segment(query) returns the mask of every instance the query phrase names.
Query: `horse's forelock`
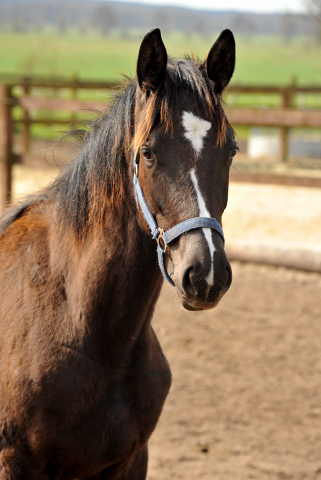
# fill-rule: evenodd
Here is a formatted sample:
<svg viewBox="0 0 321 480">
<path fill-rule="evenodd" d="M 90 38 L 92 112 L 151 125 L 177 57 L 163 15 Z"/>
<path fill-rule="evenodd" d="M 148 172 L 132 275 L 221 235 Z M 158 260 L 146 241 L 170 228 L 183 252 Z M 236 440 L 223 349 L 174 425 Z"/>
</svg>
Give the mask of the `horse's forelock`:
<svg viewBox="0 0 321 480">
<path fill-rule="evenodd" d="M 217 132 L 217 146 L 222 146 L 226 140 L 226 132 L 229 125 L 221 104 L 221 96 L 214 93 L 214 84 L 209 80 L 205 71 L 200 63 L 197 59 L 186 58 L 185 60 L 171 61 L 168 63 L 165 81 L 154 94 L 151 94 L 147 100 L 145 105 L 140 113 L 136 126 L 136 134 L 133 140 L 136 151 L 143 145 L 155 123 L 159 121 L 164 128 L 166 133 L 172 132 L 173 126 L 173 105 L 178 104 L 178 95 L 186 88 L 190 94 L 200 102 L 209 117 L 214 124 Z"/>
</svg>

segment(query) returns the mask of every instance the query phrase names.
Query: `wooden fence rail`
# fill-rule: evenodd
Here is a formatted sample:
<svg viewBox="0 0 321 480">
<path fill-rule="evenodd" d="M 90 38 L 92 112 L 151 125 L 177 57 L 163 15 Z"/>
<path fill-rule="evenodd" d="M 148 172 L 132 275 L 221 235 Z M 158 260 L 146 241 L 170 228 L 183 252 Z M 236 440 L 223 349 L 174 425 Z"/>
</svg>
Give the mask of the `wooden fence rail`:
<svg viewBox="0 0 321 480">
<path fill-rule="evenodd" d="M 225 110 L 230 123 L 234 125 L 277 127 L 280 128 L 285 127 L 289 128 L 300 127 L 302 128 L 321 127 L 321 110 L 311 110 L 277 109 L 231 108 L 226 108 Z"/>
<path fill-rule="evenodd" d="M 14 156 L 13 151 L 12 133 L 14 123 L 22 123 L 22 131 L 24 151 L 28 151 L 30 135 L 30 124 L 60 124 L 69 123 L 69 120 L 48 117 L 42 118 L 31 118 L 30 111 L 41 109 L 45 111 L 60 110 L 72 112 L 83 110 L 98 110 L 103 111 L 107 104 L 90 100 L 79 100 L 76 93 L 80 90 L 108 90 L 118 88 L 120 84 L 109 82 L 102 82 L 80 81 L 75 77 L 70 81 L 63 79 L 40 79 L 35 78 L 15 79 L 7 79 L 7 84 L 0 84 L 0 215 L 10 200 L 11 184 L 11 168 Z M 276 108 L 248 108 L 230 107 L 226 109 L 230 123 L 236 125 L 279 127 L 282 141 L 281 154 L 283 159 L 287 159 L 288 132 L 291 127 L 314 127 L 321 128 L 321 110 L 311 109 L 300 109 L 294 108 L 294 99 L 296 94 L 321 94 L 321 87 L 314 86 L 308 87 L 300 87 L 293 83 L 288 87 L 260 86 L 247 86 L 233 85 L 229 87 L 228 93 L 233 95 L 244 94 L 276 94 L 280 96 L 280 106 Z M 47 89 L 51 89 L 58 94 L 56 98 L 42 98 L 37 89 Z M 59 98 L 58 93 L 59 89 L 69 89 L 73 92 L 70 99 Z M 21 108 L 22 114 L 19 120 L 13 118 L 13 110 L 16 106 Z"/>
</svg>

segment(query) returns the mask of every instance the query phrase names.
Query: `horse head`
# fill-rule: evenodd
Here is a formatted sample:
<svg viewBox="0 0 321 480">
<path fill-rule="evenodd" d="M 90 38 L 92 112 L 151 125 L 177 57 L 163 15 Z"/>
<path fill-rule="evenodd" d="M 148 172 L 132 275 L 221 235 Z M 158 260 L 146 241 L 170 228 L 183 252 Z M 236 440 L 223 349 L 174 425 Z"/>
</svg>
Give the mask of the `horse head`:
<svg viewBox="0 0 321 480">
<path fill-rule="evenodd" d="M 186 221 L 191 226 L 173 239 L 166 249 L 167 265 L 168 270 L 172 261 L 173 270 L 170 280 L 176 287 L 185 308 L 191 310 L 202 310 L 214 307 L 231 286 L 232 272 L 224 250 L 224 237 L 220 226 L 228 198 L 229 171 L 232 160 L 238 149 L 233 130 L 229 124 L 221 105 L 221 95 L 231 79 L 235 64 L 235 44 L 232 32 L 224 30 L 212 47 L 205 61 L 201 62 L 194 59 L 175 61 L 168 60 L 167 53 L 158 28 L 145 35 L 140 48 L 137 65 L 137 82 L 134 124 L 135 175 L 139 178 L 142 195 L 159 231 L 165 232 Z M 140 202 L 137 210 L 141 226 L 150 233 L 150 228 L 145 207 Z M 213 220 L 212 226 L 207 226 L 207 221 L 192 223 L 199 217 Z"/>
</svg>

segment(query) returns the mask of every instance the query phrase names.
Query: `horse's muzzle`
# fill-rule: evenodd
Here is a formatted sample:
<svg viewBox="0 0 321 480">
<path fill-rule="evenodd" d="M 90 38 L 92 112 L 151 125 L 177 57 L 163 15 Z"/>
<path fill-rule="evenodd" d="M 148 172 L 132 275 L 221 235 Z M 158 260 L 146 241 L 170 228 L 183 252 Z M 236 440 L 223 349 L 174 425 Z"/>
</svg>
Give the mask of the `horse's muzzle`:
<svg viewBox="0 0 321 480">
<path fill-rule="evenodd" d="M 232 280 L 232 270 L 222 247 L 219 251 L 215 251 L 213 260 L 209 259 L 207 255 L 203 255 L 202 251 L 192 257 L 188 256 L 180 264 L 177 269 L 174 269 L 175 275 L 175 284 L 181 297 L 183 307 L 188 310 L 206 310 L 215 307 L 230 287 Z M 213 261 L 213 266 L 210 265 Z"/>
</svg>

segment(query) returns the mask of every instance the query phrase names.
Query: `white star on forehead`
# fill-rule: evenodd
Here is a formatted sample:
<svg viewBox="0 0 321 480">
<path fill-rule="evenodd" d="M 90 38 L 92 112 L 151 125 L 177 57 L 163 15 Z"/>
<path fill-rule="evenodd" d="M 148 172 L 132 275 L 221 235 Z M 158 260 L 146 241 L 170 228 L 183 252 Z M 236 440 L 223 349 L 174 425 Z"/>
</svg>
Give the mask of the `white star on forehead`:
<svg viewBox="0 0 321 480">
<path fill-rule="evenodd" d="M 197 155 L 200 153 L 203 147 L 203 138 L 207 135 L 207 131 L 211 128 L 211 123 L 196 116 L 192 112 L 188 112 L 184 111 L 182 117 L 182 123 L 185 130 L 184 135 L 191 143 Z"/>
</svg>

